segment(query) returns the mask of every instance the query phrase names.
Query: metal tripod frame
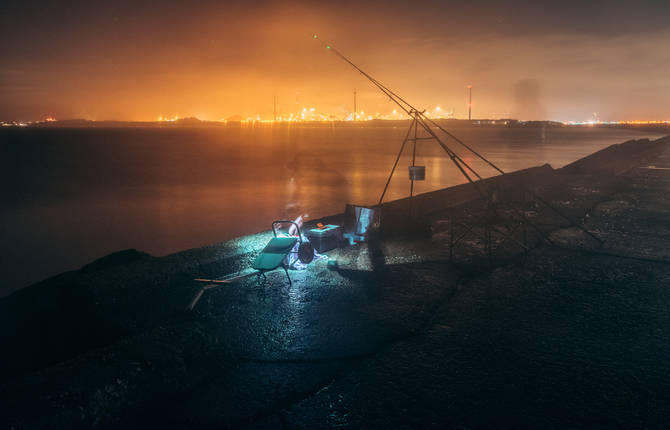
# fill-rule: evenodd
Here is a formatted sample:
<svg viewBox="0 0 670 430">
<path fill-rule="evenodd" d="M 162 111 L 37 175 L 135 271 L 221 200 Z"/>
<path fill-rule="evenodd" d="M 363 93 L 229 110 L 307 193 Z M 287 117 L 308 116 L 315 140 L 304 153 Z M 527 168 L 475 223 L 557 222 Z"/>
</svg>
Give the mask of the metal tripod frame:
<svg viewBox="0 0 670 430">
<path fill-rule="evenodd" d="M 438 130 L 454 141 L 498 172 L 502 176 L 506 175 L 504 171 L 464 142 L 445 129 L 425 114 L 425 110 L 419 110 L 404 99 L 360 68 L 331 45 L 322 40 L 314 33 L 313 38 L 318 41 L 325 47 L 351 66 L 365 77 L 412 119 L 410 127 L 404 140 L 378 203 L 380 207 L 405 146 L 408 140 L 414 140 L 414 147 L 416 151 L 417 131 L 420 126 L 430 136 L 423 139 L 436 141 L 445 152 L 450 160 L 473 187 L 482 198 L 487 200 L 487 212 L 493 208 L 490 189 L 485 191 L 482 187 L 487 187 L 486 183 L 482 181 L 483 177 L 441 140 L 433 128 Z M 530 193 L 539 202 L 602 245 L 604 241 L 587 230 L 581 225 L 570 218 L 535 193 Z M 528 220 L 518 208 L 513 208 L 519 221 L 527 224 L 540 233 L 543 238 L 551 243 L 546 233 Z M 413 179 L 410 189 L 410 206 L 413 193 Z M 408 139 L 413 128 L 416 138 Z M 488 212 L 486 217 L 490 218 L 492 214 Z"/>
<path fill-rule="evenodd" d="M 417 142 L 420 140 L 431 140 L 433 137 L 418 137 L 418 122 L 419 112 L 415 111 L 411 111 L 410 114 L 413 119 L 403 141 L 383 190 L 378 203 L 377 206 L 381 206 L 382 202 L 387 191 L 400 159 L 404 151 L 406 145 L 409 141 L 413 142 L 412 159 L 412 167 L 414 167 L 416 162 Z M 410 209 L 411 207 L 411 200 L 413 196 L 415 178 L 411 175 L 410 180 Z M 412 131 L 414 131 L 412 138 Z"/>
</svg>

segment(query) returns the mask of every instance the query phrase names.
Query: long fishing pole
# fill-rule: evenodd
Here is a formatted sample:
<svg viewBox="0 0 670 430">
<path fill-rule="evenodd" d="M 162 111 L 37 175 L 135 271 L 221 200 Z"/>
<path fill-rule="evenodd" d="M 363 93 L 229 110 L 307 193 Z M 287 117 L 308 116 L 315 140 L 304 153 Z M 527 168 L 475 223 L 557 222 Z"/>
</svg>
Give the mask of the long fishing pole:
<svg viewBox="0 0 670 430">
<path fill-rule="evenodd" d="M 472 167 L 446 145 L 439 138 L 425 121 L 425 115 L 423 111 L 420 111 L 408 102 L 364 71 L 330 44 L 324 41 L 314 34 L 313 38 L 321 43 L 327 49 L 331 51 L 368 79 L 386 95 L 409 116 L 417 119 L 422 128 L 433 137 L 448 155 L 452 161 L 468 181 L 472 183 L 480 194 L 484 195 L 480 188 L 465 170 L 464 166 L 479 179 L 483 179 Z"/>
<path fill-rule="evenodd" d="M 324 47 L 332 52 L 355 69 L 369 80 L 392 101 L 397 105 L 409 116 L 414 118 L 416 122 L 421 125 L 424 130 L 433 137 L 448 155 L 452 161 L 470 183 L 474 185 L 480 195 L 484 195 L 476 182 L 468 175 L 463 166 L 471 172 L 481 181 L 482 177 L 466 162 L 439 139 L 428 123 L 430 123 L 497 171 L 502 175 L 506 173 L 496 165 L 452 134 L 426 115 L 424 111 L 420 111 L 400 96 L 368 74 L 350 60 L 331 45 L 319 38 L 317 34 L 313 34 L 313 38 L 321 43 Z M 578 223 L 571 219 L 533 192 L 536 199 L 552 210 L 599 242 L 602 243 L 602 240 L 591 233 Z"/>
<path fill-rule="evenodd" d="M 506 173 L 493 163 L 464 142 L 442 127 L 436 122 L 414 107 L 400 96 L 368 74 L 361 69 L 350 60 L 331 45 L 319 38 L 318 35 L 314 34 L 313 38 L 319 41 L 326 49 L 330 50 L 366 77 L 409 115 L 410 115 L 411 109 L 417 111 L 424 120 L 429 122 L 443 132 L 448 136 L 471 152 L 476 156 L 488 164 L 501 174 Z"/>
</svg>

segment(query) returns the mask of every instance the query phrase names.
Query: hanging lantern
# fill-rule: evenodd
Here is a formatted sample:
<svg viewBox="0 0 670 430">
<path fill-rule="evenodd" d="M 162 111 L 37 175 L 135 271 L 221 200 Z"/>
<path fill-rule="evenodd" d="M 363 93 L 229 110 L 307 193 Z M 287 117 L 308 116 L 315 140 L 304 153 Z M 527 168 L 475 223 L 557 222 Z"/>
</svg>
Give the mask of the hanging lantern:
<svg viewBox="0 0 670 430">
<path fill-rule="evenodd" d="M 412 181 L 424 181 L 425 179 L 425 166 L 409 166 L 409 179 Z"/>
</svg>

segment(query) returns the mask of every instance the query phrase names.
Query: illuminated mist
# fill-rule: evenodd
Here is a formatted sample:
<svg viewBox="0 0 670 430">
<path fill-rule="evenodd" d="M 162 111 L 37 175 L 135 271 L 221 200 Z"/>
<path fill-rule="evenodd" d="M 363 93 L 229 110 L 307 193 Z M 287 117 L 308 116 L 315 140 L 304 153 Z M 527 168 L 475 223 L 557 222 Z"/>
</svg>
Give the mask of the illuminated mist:
<svg viewBox="0 0 670 430">
<path fill-rule="evenodd" d="M 353 90 L 358 92 L 359 111 L 390 113 L 394 107 L 357 74 L 315 42 L 310 35 L 315 31 L 383 82 L 412 100 L 414 104 L 432 109 L 439 106 L 461 118 L 467 117 L 467 84 L 474 85 L 473 118 L 518 116 L 522 119 L 586 120 L 596 112 L 601 119 L 670 119 L 670 81 L 666 80 L 670 62 L 670 30 L 664 19 L 670 11 L 667 3 L 631 4 L 620 2 L 565 3 L 553 6 L 529 6 L 523 2 L 489 2 L 438 4 L 417 2 L 327 3 L 202 3 L 198 4 L 151 2 L 138 6 L 126 1 L 112 4 L 72 3 L 59 6 L 44 2 L 10 2 L 0 18 L 2 41 L 0 65 L 0 120 L 63 118 L 146 120 L 175 116 L 217 120 L 234 116 L 272 119 L 274 95 L 280 116 L 310 108 L 340 117 L 351 114 Z M 540 89 L 542 112 L 523 104 L 524 81 Z"/>
</svg>

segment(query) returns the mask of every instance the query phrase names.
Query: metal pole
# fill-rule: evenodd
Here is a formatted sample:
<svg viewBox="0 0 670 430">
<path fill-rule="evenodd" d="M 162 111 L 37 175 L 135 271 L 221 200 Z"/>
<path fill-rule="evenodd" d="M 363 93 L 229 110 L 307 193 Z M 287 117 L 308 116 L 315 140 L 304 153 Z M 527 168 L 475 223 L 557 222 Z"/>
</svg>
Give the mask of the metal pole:
<svg viewBox="0 0 670 430">
<path fill-rule="evenodd" d="M 477 152 L 472 148 L 446 130 L 437 123 L 430 118 L 426 117 L 425 119 L 431 124 L 436 127 L 441 131 L 445 133 L 446 135 L 454 140 L 462 146 L 469 150 L 469 151 L 488 164 L 496 170 L 503 175 L 506 173 L 490 161 Z"/>
<path fill-rule="evenodd" d="M 471 116 L 472 98 L 472 85 L 468 85 L 469 93 L 468 113 L 468 120 L 471 121 Z"/>
<path fill-rule="evenodd" d="M 572 225 L 578 228 L 602 245 L 604 244 L 604 241 L 590 232 L 585 228 L 569 217 L 561 212 L 535 193 L 531 191 L 534 198 L 570 223 Z"/>
<path fill-rule="evenodd" d="M 414 117 L 415 121 L 413 123 L 416 128 L 420 124 L 428 134 L 436 140 L 462 174 L 475 188 L 478 193 L 484 198 L 484 194 L 478 185 L 482 183 L 482 177 L 467 163 L 447 146 L 436 134 L 431 128 L 429 124 L 434 126 L 465 148 L 499 172 L 500 174 L 505 175 L 504 171 L 459 139 L 431 119 L 427 117 L 408 102 L 360 68 L 336 49 L 319 38 L 315 33 L 312 37 L 317 40 L 327 49 L 331 51 L 365 77 L 410 117 Z M 599 238 L 549 204 L 536 194 L 532 193 L 536 199 L 583 231 L 595 240 L 602 244 L 603 240 Z M 469 110 L 468 116 L 471 121 L 472 85 L 469 85 Z M 479 180 L 475 182 L 465 170 L 463 166 L 476 176 Z M 380 205 L 390 181 L 391 177 L 390 175 L 379 203 Z M 401 153 L 406 142 L 407 136 L 401 148 Z M 400 155 L 400 153 L 394 167 L 395 171 Z M 527 222 L 534 228 L 535 226 L 526 219 Z"/>
<path fill-rule="evenodd" d="M 412 157 L 412 167 L 416 166 L 415 165 L 416 150 L 417 140 L 417 128 L 415 125 L 414 130 L 414 141 Z M 410 202 L 413 196 L 414 179 L 414 175 L 412 174 L 411 180 L 410 193 Z M 415 116 L 414 122 L 416 122 L 416 118 Z M 411 203 L 410 203 L 410 207 L 411 207 Z"/>
<path fill-rule="evenodd" d="M 414 175 L 414 170 L 412 170 L 410 190 L 409 213 L 411 219 L 413 215 L 413 196 L 414 180 L 415 182 Z M 412 158 L 412 167 L 416 166 L 415 165 L 417 138 L 418 128 L 415 124 L 414 131 L 414 140 Z M 417 115 L 416 111 L 415 114 L 414 123 L 416 124 L 417 120 Z"/>
<path fill-rule="evenodd" d="M 452 161 L 466 178 L 471 183 L 475 186 L 478 192 L 483 195 L 480 189 L 471 177 L 467 174 L 459 163 L 464 165 L 479 178 L 481 178 L 468 164 L 446 146 L 429 127 L 423 117 L 423 112 L 420 112 L 400 96 L 382 84 L 360 68 L 336 49 L 322 40 L 315 34 L 313 37 L 321 43 L 326 49 L 330 50 L 340 58 L 351 66 L 369 80 L 386 95 L 410 117 L 414 116 L 412 112 L 419 112 L 421 119 L 420 124 L 438 143 L 447 153 Z"/>
<path fill-rule="evenodd" d="M 396 168 L 400 159 L 406 143 L 411 132 L 412 128 L 416 126 L 415 122 L 412 122 L 410 126 L 404 139 L 390 174 L 388 178 L 383 191 L 378 202 L 378 206 L 381 206 L 384 197 Z"/>
<path fill-rule="evenodd" d="M 354 108 L 353 115 L 353 120 L 356 121 L 357 117 L 357 113 L 356 96 L 356 91 L 354 91 L 353 96 L 354 96 L 353 99 Z"/>
</svg>

